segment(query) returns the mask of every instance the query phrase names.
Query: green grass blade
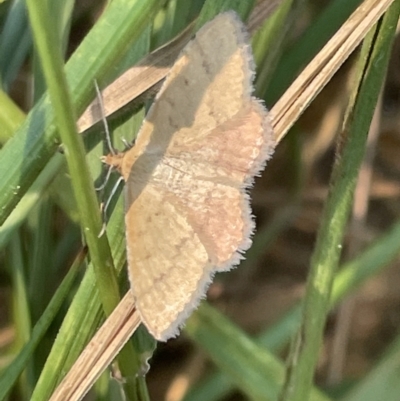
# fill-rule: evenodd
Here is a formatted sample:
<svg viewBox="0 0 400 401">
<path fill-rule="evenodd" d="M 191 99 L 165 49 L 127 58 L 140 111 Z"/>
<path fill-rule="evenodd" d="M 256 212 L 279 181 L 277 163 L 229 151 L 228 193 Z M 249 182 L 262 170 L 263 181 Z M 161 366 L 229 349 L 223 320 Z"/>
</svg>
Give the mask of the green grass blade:
<svg viewBox="0 0 400 401">
<path fill-rule="evenodd" d="M 54 29 L 50 12 L 47 8 L 45 2 L 40 3 L 28 0 L 27 4 L 36 47 L 38 51 L 56 119 L 58 130 L 63 143 L 64 150 L 78 207 L 82 229 L 89 248 L 90 255 L 94 266 L 103 306 L 106 314 L 110 314 L 119 301 L 119 292 L 108 243 L 106 236 L 98 237 L 102 227 L 102 220 L 96 194 L 90 173 L 86 163 L 85 155 L 86 155 L 82 137 L 78 134 L 75 123 L 76 119 L 68 90 L 66 78 L 64 74 L 61 49 L 57 40 L 57 36 L 51 34 Z"/>
<path fill-rule="evenodd" d="M 6 220 L 0 227 L 0 250 L 6 245 L 17 228 L 21 226 L 28 216 L 31 210 L 41 198 L 43 194 L 65 161 L 61 154 L 56 154 L 50 161 L 39 175 L 27 192 Z"/>
<path fill-rule="evenodd" d="M 354 104 L 350 103 L 347 122 L 344 128 L 346 138 L 342 138 L 340 153 L 336 159 L 331 182 L 331 189 L 323 215 L 312 260 L 310 273 L 308 278 L 300 328 L 293 344 L 290 359 L 290 366 L 281 399 L 287 401 L 301 401 L 308 399 L 312 386 L 312 382 L 321 344 L 326 317 L 329 310 L 332 285 L 341 252 L 341 246 L 352 202 L 354 190 L 358 173 L 364 154 L 367 136 L 372 117 L 384 78 L 400 8 L 400 2 L 396 1 L 386 14 L 377 31 L 373 29 L 364 43 L 358 67 L 359 81 L 359 86 L 354 88 Z"/>
<path fill-rule="evenodd" d="M 51 21 L 49 23 L 52 27 L 51 41 L 58 44 L 64 58 L 66 51 L 69 37 L 71 21 L 74 3 L 74 0 L 53 0 L 48 3 L 49 13 L 51 16 Z M 36 52 L 33 53 L 33 94 L 34 96 L 33 103 L 36 103 L 45 92 L 47 87 L 41 64 Z"/>
</svg>

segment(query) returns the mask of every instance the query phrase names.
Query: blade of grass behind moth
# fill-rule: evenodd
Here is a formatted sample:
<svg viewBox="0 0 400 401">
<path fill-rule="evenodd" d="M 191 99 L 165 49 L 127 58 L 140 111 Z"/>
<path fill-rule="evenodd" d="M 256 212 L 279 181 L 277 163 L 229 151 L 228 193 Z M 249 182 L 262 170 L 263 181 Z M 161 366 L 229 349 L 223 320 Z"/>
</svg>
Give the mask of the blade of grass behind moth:
<svg viewBox="0 0 400 401">
<path fill-rule="evenodd" d="M 351 208 L 354 190 L 358 173 L 364 154 L 367 135 L 380 90 L 383 82 L 400 9 L 400 1 L 395 1 L 383 18 L 382 23 L 370 32 L 364 42 L 358 65 L 359 80 L 354 88 L 354 94 L 350 102 L 347 116 L 338 148 L 339 155 L 336 157 L 331 180 L 330 191 L 324 211 L 312 258 L 303 306 L 301 325 L 293 342 L 289 360 L 288 375 L 280 399 L 286 401 L 301 401 L 309 398 L 312 382 L 322 340 L 324 326 L 329 309 L 332 285 L 341 253 L 341 246 L 348 218 Z"/>
<path fill-rule="evenodd" d="M 340 66 L 354 50 L 365 36 L 368 31 L 378 20 L 387 9 L 392 4 L 393 0 L 365 0 L 362 5 L 355 11 L 334 36 L 302 72 L 301 74 L 281 97 L 271 110 L 272 122 L 276 138 L 278 142 L 283 138 L 290 128 L 312 101 L 329 81 Z"/>
<path fill-rule="evenodd" d="M 279 60 L 287 34 L 300 10 L 299 4 L 303 1 L 283 0 L 274 11 L 272 15 L 267 19 L 263 25 L 255 34 L 252 40 L 252 45 L 254 54 L 254 58 L 257 66 L 257 71 L 255 83 L 256 92 L 256 96 L 262 98 L 265 91 L 268 85 L 274 68 Z M 267 6 L 266 2 L 262 3 Z"/>
<path fill-rule="evenodd" d="M 86 248 L 80 251 L 72 265 L 43 314 L 33 328 L 28 341 L 7 368 L 3 372 L 0 376 L 0 398 L 2 401 L 11 390 L 20 375 L 26 367 L 28 362 L 32 356 L 37 346 L 45 334 L 50 325 L 53 321 L 65 299 L 70 292 L 73 283 L 81 265 L 86 255 Z"/>
<path fill-rule="evenodd" d="M 191 10 L 194 5 L 198 7 L 198 3 L 189 2 L 184 0 L 173 0 L 168 2 L 166 8 L 159 11 L 154 19 L 152 41 L 152 49 L 162 46 L 168 41 L 175 37 L 179 32 L 183 31 L 190 21 L 189 17 L 193 17 Z"/>
<path fill-rule="evenodd" d="M 206 22 L 214 18 L 218 14 L 229 10 L 233 10 L 240 16 L 243 21 L 246 21 L 252 10 L 254 6 L 255 2 L 254 0 L 249 0 L 245 2 L 238 0 L 206 0 L 199 16 L 196 22 L 196 30 L 203 26 Z"/>
<path fill-rule="evenodd" d="M 267 104 L 274 104 L 284 91 L 296 77 L 300 73 L 302 68 L 312 59 L 323 46 L 335 33 L 355 9 L 360 4 L 362 0 L 336 0 L 329 3 L 326 8 L 306 30 L 300 38 L 286 50 L 275 69 L 273 75 L 273 79 L 270 81 L 266 92 L 260 96 L 265 99 Z"/>
<path fill-rule="evenodd" d="M 22 231 L 28 235 L 23 236 L 26 242 L 25 248 L 22 252 L 26 259 L 27 295 L 31 324 L 33 327 L 44 310 L 46 303 L 52 296 L 54 274 L 60 269 L 60 261 L 54 258 L 54 233 L 52 225 L 54 216 L 54 204 L 49 200 L 48 196 L 44 196 L 34 208 L 30 214 L 26 225 Z M 36 370 L 39 361 L 45 359 L 50 348 L 50 344 L 46 345 L 43 341 L 42 346 L 38 347 L 29 365 L 28 371 L 30 374 L 29 393 L 30 395 L 35 385 L 36 379 L 40 373 L 40 369 Z M 30 240 L 26 241 L 27 236 Z"/>
</svg>

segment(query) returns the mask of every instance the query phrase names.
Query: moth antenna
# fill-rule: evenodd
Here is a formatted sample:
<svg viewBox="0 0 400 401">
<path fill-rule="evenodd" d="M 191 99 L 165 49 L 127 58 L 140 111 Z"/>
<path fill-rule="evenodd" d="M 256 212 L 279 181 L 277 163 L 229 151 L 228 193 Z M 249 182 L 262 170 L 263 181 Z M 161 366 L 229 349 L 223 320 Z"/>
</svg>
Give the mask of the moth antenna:
<svg viewBox="0 0 400 401">
<path fill-rule="evenodd" d="M 103 190 L 107 184 L 111 175 L 113 168 L 112 166 L 108 166 L 108 168 L 106 176 L 103 182 L 100 186 L 95 188 L 96 192 L 97 190 L 98 192 Z"/>
<path fill-rule="evenodd" d="M 107 144 L 109 151 L 112 155 L 116 155 L 118 152 L 114 148 L 112 144 L 111 137 L 107 121 L 105 116 L 105 112 L 103 98 L 101 91 L 96 80 L 94 80 L 94 83 L 99 106 L 100 108 L 101 117 L 104 127 Z M 105 232 L 107 223 L 107 210 L 116 191 L 122 180 L 122 177 L 120 177 L 114 186 L 105 205 L 102 209 L 103 222 L 102 229 L 98 235 L 99 239 Z M 96 187 L 96 191 L 100 191 L 105 188 L 110 178 L 113 167 L 109 166 L 106 176 L 103 183 L 98 187 Z"/>
<path fill-rule="evenodd" d="M 103 235 L 106 229 L 107 214 L 107 210 L 111 202 L 111 201 L 115 194 L 120 184 L 123 180 L 123 179 L 122 175 L 117 181 L 111 191 L 107 201 L 105 204 L 104 208 L 102 208 L 103 222 L 104 222 L 103 225 L 102 229 L 98 235 L 99 238 Z"/>
<path fill-rule="evenodd" d="M 103 97 L 97 82 L 98 81 L 94 80 L 97 98 L 98 99 L 101 115 L 101 117 L 105 131 L 106 139 L 109 150 L 112 155 L 116 155 L 117 153 L 112 144 L 109 129 L 105 115 L 105 111 L 104 106 Z"/>
<path fill-rule="evenodd" d="M 122 142 L 126 148 L 126 149 L 130 149 L 134 146 L 133 144 L 128 142 L 123 136 L 121 139 Z"/>
</svg>

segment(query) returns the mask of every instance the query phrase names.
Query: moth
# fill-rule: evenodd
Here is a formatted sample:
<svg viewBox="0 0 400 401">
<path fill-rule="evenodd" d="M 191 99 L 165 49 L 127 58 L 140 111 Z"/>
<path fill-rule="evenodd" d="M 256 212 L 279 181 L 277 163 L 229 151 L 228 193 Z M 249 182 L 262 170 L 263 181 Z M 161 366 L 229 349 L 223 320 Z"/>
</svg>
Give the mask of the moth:
<svg viewBox="0 0 400 401">
<path fill-rule="evenodd" d="M 180 327 L 205 295 L 207 288 L 216 272 L 226 271 L 238 264 L 244 251 L 250 247 L 254 224 L 252 217 L 248 189 L 252 186 L 254 177 L 263 170 L 274 149 L 275 141 L 268 113 L 261 101 L 253 97 L 254 62 L 244 25 L 234 12 L 225 12 L 204 25 L 182 51 L 165 80 L 140 129 L 134 147 L 123 153 L 105 156 L 104 161 L 118 169 L 125 181 L 124 196 L 128 270 L 137 309 L 145 326 L 156 339 L 163 341 L 178 334 Z"/>
</svg>

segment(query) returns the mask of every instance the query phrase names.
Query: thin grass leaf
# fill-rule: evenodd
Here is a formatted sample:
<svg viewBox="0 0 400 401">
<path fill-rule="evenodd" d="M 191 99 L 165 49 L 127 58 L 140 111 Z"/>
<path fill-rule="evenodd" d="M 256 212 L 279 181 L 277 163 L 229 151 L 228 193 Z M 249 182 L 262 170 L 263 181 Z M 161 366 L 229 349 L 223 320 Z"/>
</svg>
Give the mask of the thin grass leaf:
<svg viewBox="0 0 400 401">
<path fill-rule="evenodd" d="M 21 125 L 25 118 L 24 114 L 14 102 L 8 97 L 6 93 L 0 90 L 0 124 L 2 128 L 0 131 L 0 143 L 3 144 L 10 138 L 17 128 Z"/>
<path fill-rule="evenodd" d="M 382 358 L 364 378 L 342 398 L 340 398 L 340 401 L 374 401 L 378 399 L 388 401 L 396 401 L 399 399 L 400 389 L 399 373 L 400 367 L 400 337 L 398 336 L 388 348 Z"/>
<path fill-rule="evenodd" d="M 47 285 L 47 279 L 51 277 L 50 269 L 55 267 L 53 265 L 52 252 L 47 251 L 54 248 L 54 236 L 51 232 L 51 226 L 54 216 L 54 206 L 46 196 L 34 209 L 29 218 L 28 224 L 31 229 L 27 236 L 29 235 L 26 252 L 30 256 L 27 261 L 26 271 L 30 273 L 27 276 L 28 296 L 29 306 L 32 325 L 34 325 L 44 310 L 48 300 L 49 294 L 52 290 L 52 286 Z M 39 287 L 44 289 L 38 292 Z"/>
<path fill-rule="evenodd" d="M 40 341 L 53 321 L 66 297 L 70 292 L 72 286 L 86 253 L 85 251 L 81 251 L 78 255 L 64 279 L 60 285 L 45 311 L 34 327 L 30 335 L 29 341 L 24 346 L 16 357 L 7 368 L 0 376 L 0 398 L 2 401 L 11 390 L 19 376 L 26 367 L 32 355 Z"/>
<path fill-rule="evenodd" d="M 13 294 L 13 313 L 16 326 L 17 339 L 15 344 L 18 349 L 30 338 L 31 322 L 28 298 L 28 287 L 25 274 L 26 268 L 21 256 L 22 254 L 22 245 L 18 236 L 15 236 L 12 242 L 10 252 L 11 250 L 11 255 L 10 255 L 14 285 L 13 286 L 15 290 Z"/>
<path fill-rule="evenodd" d="M 0 247 L 2 250 L 9 241 L 12 234 L 21 226 L 28 216 L 33 207 L 36 205 L 41 198 L 43 194 L 58 172 L 65 161 L 63 157 L 59 154 L 56 154 L 49 162 L 44 169 L 12 212 L 7 219 L 0 227 Z"/>
<path fill-rule="evenodd" d="M 260 29 L 254 36 L 252 42 L 255 60 L 257 67 L 257 74 L 255 83 L 256 93 L 257 97 L 263 98 L 265 90 L 268 86 L 274 68 L 280 58 L 283 48 L 283 44 L 296 16 L 300 8 L 293 5 L 296 2 L 293 0 L 283 0 L 274 11 L 273 15 L 265 21 L 264 25 Z"/>
<path fill-rule="evenodd" d="M 26 277 L 26 273 L 27 269 L 24 261 L 22 257 L 23 253 L 21 240 L 19 234 L 12 238 L 10 249 L 11 253 L 11 263 L 13 275 L 13 286 L 14 290 L 13 295 L 13 321 L 15 322 L 16 338 L 14 344 L 17 348 L 17 351 L 20 351 L 25 343 L 27 343 L 30 337 L 32 328 L 32 323 L 28 293 L 28 281 Z M 28 399 L 33 387 L 33 364 L 32 359 L 25 367 L 24 373 L 20 375 L 18 386 L 20 392 L 24 398 Z"/>
<path fill-rule="evenodd" d="M 54 0 L 48 3 L 49 11 L 51 16 L 52 34 L 51 32 L 52 41 L 57 44 L 64 58 L 65 56 L 70 32 L 70 28 L 73 9 L 74 4 L 74 0 Z M 47 88 L 45 77 L 44 77 L 41 64 L 36 52 L 33 53 L 33 97 L 34 95 L 33 103 L 36 103 L 45 92 Z"/>
</svg>

